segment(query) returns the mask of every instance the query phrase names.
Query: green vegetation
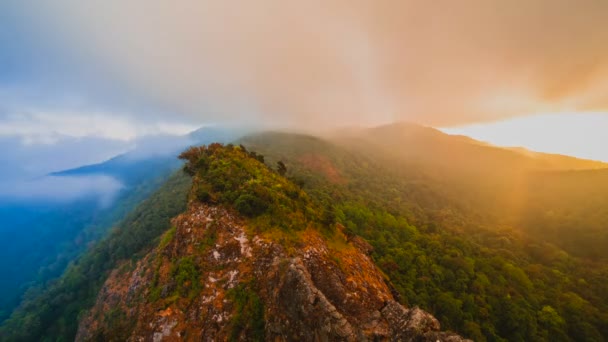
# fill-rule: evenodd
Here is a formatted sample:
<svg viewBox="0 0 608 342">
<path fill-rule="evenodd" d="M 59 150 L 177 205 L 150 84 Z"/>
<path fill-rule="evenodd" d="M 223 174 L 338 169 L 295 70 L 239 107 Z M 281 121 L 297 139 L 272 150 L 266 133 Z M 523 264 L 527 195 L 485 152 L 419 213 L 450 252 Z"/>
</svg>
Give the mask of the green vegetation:
<svg viewBox="0 0 608 342">
<path fill-rule="evenodd" d="M 200 251 L 205 251 L 209 248 L 213 247 L 216 244 L 218 236 L 215 222 L 211 222 L 208 226 L 208 228 L 204 235 L 204 236 L 198 247 Z"/>
<path fill-rule="evenodd" d="M 176 290 L 180 296 L 192 299 L 200 292 L 201 287 L 200 276 L 200 272 L 192 257 L 185 257 L 172 264 L 171 275 L 176 284 Z"/>
<path fill-rule="evenodd" d="M 169 220 L 185 210 L 187 194 L 191 183 L 190 178 L 180 173 L 173 176 L 156 192 L 149 198 L 143 202 L 132 212 L 112 231 L 108 237 L 93 247 L 74 263 L 70 265 L 63 276 L 42 290 L 30 290 L 26 295 L 21 305 L 0 328 L 0 339 L 8 341 L 69 341 L 74 339 L 81 313 L 88 309 L 94 304 L 97 294 L 110 272 L 122 262 L 130 260 L 133 262 L 144 255 L 159 243 L 159 238 L 170 226 Z"/>
<path fill-rule="evenodd" d="M 311 226 L 320 226 L 320 222 L 328 224 L 334 223 L 335 219 L 324 211 L 319 209 L 299 187 L 264 165 L 264 156 L 254 152 L 250 152 L 242 146 L 212 144 L 207 147 L 193 147 L 181 153 L 180 158 L 186 160 L 184 170 L 194 177 L 194 187 L 193 192 L 199 201 L 227 205 L 233 207 L 241 214 L 252 219 L 252 225 L 262 232 L 272 227 L 277 227 L 287 232 L 294 232 L 301 231 Z"/>
<path fill-rule="evenodd" d="M 264 308 L 260 299 L 254 290 L 255 286 L 251 283 L 246 284 L 241 284 L 227 292 L 227 297 L 233 301 L 235 306 L 235 314 L 231 320 L 232 330 L 230 341 L 238 341 L 240 336 L 244 333 L 248 341 L 265 341 L 265 331 Z"/>
<path fill-rule="evenodd" d="M 113 327 L 112 336 L 107 336 L 101 332 L 97 332 L 94 336 L 92 336 L 91 340 L 96 341 L 125 341 L 129 338 L 129 333 L 133 328 L 134 324 L 135 323 L 127 319 L 127 314 L 122 310 L 118 308 L 114 308 L 104 314 L 104 320 L 108 325 Z"/>
<path fill-rule="evenodd" d="M 303 179 L 305 189 L 319 205 L 332 207 L 337 221 L 346 226 L 349 233 L 364 237 L 374 247 L 373 258 L 390 279 L 405 304 L 419 306 L 433 313 L 446 329 L 451 329 L 478 341 L 604 341 L 608 336 L 608 264 L 598 259 L 582 259 L 561 249 L 575 233 L 563 235 L 553 234 L 548 244 L 541 234 L 557 227 L 547 220 L 543 220 L 534 228 L 541 233 L 529 234 L 529 225 L 521 225 L 509 203 L 513 190 L 522 191 L 521 185 L 514 187 L 524 169 L 516 157 L 504 152 L 513 167 L 502 171 L 482 164 L 483 154 L 477 154 L 476 165 L 461 164 L 446 153 L 440 157 L 450 158 L 451 168 L 441 168 L 442 159 L 438 157 L 436 162 L 414 162 L 395 153 L 395 145 L 384 146 L 367 142 L 350 141 L 344 147 L 311 137 L 279 134 L 268 134 L 246 138 L 242 143 L 263 153 L 269 161 L 283 160 L 289 167 L 288 176 Z M 526 216 L 533 219 L 535 209 L 560 208 L 553 202 L 560 201 L 561 209 L 587 211 L 590 203 L 576 204 L 565 193 L 573 189 L 574 179 L 570 186 L 545 178 L 545 183 L 534 183 L 547 190 L 538 193 L 537 188 L 527 194 L 535 196 L 537 204 Z M 608 192 L 599 189 L 595 198 L 587 197 L 604 216 L 608 207 L 598 208 Z M 604 225 L 589 225 L 588 234 L 597 226 L 596 237 L 607 231 Z M 586 229 L 586 215 L 578 216 L 578 231 Z M 565 187 L 560 193 L 553 192 L 557 183 Z M 505 158 L 488 158 L 494 163 Z M 479 178 L 479 172 L 484 174 L 491 179 Z M 581 197 L 586 190 L 577 190 Z M 515 166 L 521 169 L 517 172 L 512 171 Z"/>
<path fill-rule="evenodd" d="M 172 227 L 162 235 L 159 245 L 159 249 L 164 249 L 173 239 L 175 235 L 176 231 L 176 227 Z"/>
<path fill-rule="evenodd" d="M 149 301 L 154 302 L 158 301 L 161 297 L 162 291 L 162 289 L 160 285 L 160 269 L 162 261 L 162 259 L 157 256 L 154 260 L 153 265 L 154 269 L 154 273 L 153 280 L 151 285 L 151 289 L 149 297 Z"/>
<path fill-rule="evenodd" d="M 533 174 L 527 181 L 526 191 L 524 195 L 525 206 L 522 206 L 522 215 L 513 219 L 530 234 L 540 239 L 553 243 L 573 255 L 594 259 L 602 259 L 608 261 L 608 170 L 591 170 L 589 171 L 545 172 Z"/>
</svg>

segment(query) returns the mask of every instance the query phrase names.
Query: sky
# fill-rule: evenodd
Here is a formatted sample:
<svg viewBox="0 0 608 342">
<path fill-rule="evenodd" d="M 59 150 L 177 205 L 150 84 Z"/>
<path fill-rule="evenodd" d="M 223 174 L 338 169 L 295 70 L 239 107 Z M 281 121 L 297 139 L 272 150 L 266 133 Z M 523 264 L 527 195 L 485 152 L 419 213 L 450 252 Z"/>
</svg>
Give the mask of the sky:
<svg viewBox="0 0 608 342">
<path fill-rule="evenodd" d="M 69 139 L 99 139 L 113 142 L 110 147 L 100 144 L 98 160 L 115 148 L 114 141 L 125 143 L 146 135 L 183 134 L 204 124 L 238 123 L 296 128 L 307 130 L 346 125 L 373 125 L 396 121 L 413 121 L 501 145 L 518 146 L 608 161 L 598 146 L 608 146 L 603 130 L 608 110 L 608 4 L 603 0 L 539 0 L 521 1 L 475 0 L 450 1 L 374 0 L 314 0 L 294 2 L 279 0 L 235 1 L 190 0 L 176 1 L 152 0 L 3 0 L 0 5 L 0 137 L 16 137 L 26 146 L 54 145 Z"/>
<path fill-rule="evenodd" d="M 445 133 L 463 135 L 499 146 L 512 147 L 524 147 L 533 151 L 569 155 L 581 158 L 608 162 L 608 115 L 604 113 L 548 113 L 531 116 L 511 118 L 489 123 L 478 123 L 461 126 L 442 128 Z"/>
</svg>

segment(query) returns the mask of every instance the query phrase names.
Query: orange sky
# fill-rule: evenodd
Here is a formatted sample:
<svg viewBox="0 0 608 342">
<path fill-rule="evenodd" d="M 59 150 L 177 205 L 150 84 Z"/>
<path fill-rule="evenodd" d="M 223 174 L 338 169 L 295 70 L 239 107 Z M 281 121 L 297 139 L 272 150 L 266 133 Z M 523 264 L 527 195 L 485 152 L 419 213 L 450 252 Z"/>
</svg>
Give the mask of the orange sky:
<svg viewBox="0 0 608 342">
<path fill-rule="evenodd" d="M 279 0 L 234 1 L 185 0 L 181 1 L 145 0 L 101 1 L 55 0 L 29 12 L 52 33 L 88 54 L 100 66 L 121 74 L 134 87 L 174 105 L 193 116 L 211 120 L 263 120 L 280 124 L 311 127 L 330 124 L 367 124 L 398 120 L 408 120 L 436 126 L 448 126 L 544 112 L 608 110 L 608 0 L 567 0 L 497 1 L 481 0 L 443 1 L 372 0 L 312 0 L 295 2 Z"/>
</svg>

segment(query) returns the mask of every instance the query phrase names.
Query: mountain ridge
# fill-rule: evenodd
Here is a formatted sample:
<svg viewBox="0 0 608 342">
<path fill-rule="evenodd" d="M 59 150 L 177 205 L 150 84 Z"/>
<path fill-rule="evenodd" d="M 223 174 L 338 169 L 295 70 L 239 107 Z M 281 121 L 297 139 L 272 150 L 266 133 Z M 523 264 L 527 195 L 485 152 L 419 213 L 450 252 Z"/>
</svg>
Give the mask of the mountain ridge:
<svg viewBox="0 0 608 342">
<path fill-rule="evenodd" d="M 329 340 L 359 341 L 369 340 L 465 341 L 457 335 L 439 332 L 439 323 L 433 316 L 417 308 L 406 309 L 396 301 L 384 277 L 364 252 L 369 252 L 369 245 L 358 237 L 344 235 L 342 227 L 333 228 L 326 218 L 299 211 L 305 208 L 315 207 L 306 200 L 307 195 L 265 167 L 258 159 L 258 155 L 247 155 L 241 148 L 212 145 L 205 149 L 192 149 L 186 153 L 189 159 L 186 169 L 195 176 L 188 210 L 173 220 L 173 227 L 162 239 L 158 248 L 142 259 L 133 270 L 125 274 L 115 270 L 101 290 L 94 308 L 81 323 L 76 340 L 112 339 L 195 340 L 229 340 L 306 341 Z M 270 201 L 268 208 L 253 213 L 239 205 L 243 197 L 252 196 L 250 190 L 257 194 L 271 193 L 260 200 Z M 277 209 L 292 217 L 305 218 L 297 226 L 282 222 L 282 228 L 264 218 L 266 209 L 275 217 Z M 220 204 L 230 200 L 223 197 L 232 190 L 236 191 L 233 210 Z M 231 182 L 228 188 L 213 191 L 214 185 Z M 218 180 L 207 176 L 219 172 L 233 176 L 225 176 Z M 279 203 L 286 205 L 286 209 L 272 208 Z M 249 188 L 251 182 L 262 185 Z"/>
<path fill-rule="evenodd" d="M 325 137 L 332 141 L 346 143 L 358 140 L 385 146 L 398 143 L 403 144 L 411 141 L 424 154 L 436 153 L 440 157 L 448 159 L 455 153 L 471 153 L 475 151 L 482 156 L 489 153 L 502 154 L 503 158 L 520 159 L 519 163 L 528 159 L 529 167 L 544 169 L 589 169 L 608 168 L 608 163 L 599 161 L 558 154 L 538 152 L 527 149 L 497 146 L 462 135 L 453 135 L 445 133 L 438 129 L 407 122 L 402 122 L 367 128 L 360 128 L 355 130 L 339 131 L 335 134 Z M 407 152 L 411 156 L 416 156 L 415 151 L 400 151 Z M 450 144 L 450 151 L 443 149 Z M 537 163 L 530 163 L 530 159 Z"/>
</svg>

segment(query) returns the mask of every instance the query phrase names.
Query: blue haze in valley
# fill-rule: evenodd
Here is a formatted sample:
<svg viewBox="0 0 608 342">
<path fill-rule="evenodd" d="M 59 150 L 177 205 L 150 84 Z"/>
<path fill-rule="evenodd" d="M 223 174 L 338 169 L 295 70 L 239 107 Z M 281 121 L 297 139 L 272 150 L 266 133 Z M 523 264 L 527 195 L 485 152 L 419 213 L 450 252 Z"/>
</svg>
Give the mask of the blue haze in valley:
<svg viewBox="0 0 608 342">
<path fill-rule="evenodd" d="M 175 156 L 189 145 L 236 139 L 242 130 L 213 128 L 209 127 L 191 133 L 183 132 L 200 125 L 172 115 L 172 109 L 157 103 L 153 103 L 93 64 L 81 62 L 82 56 L 66 53 L 62 41 L 53 41 L 39 32 L 19 11 L 14 0 L 0 2 L 0 275 L 0 322 L 7 318 L 28 290 L 32 291 L 60 275 L 68 264 L 88 247 L 90 243 L 103 237 L 112 226 L 153 191 L 181 165 Z M 157 124 L 161 117 L 177 117 L 176 122 Z"/>
</svg>

